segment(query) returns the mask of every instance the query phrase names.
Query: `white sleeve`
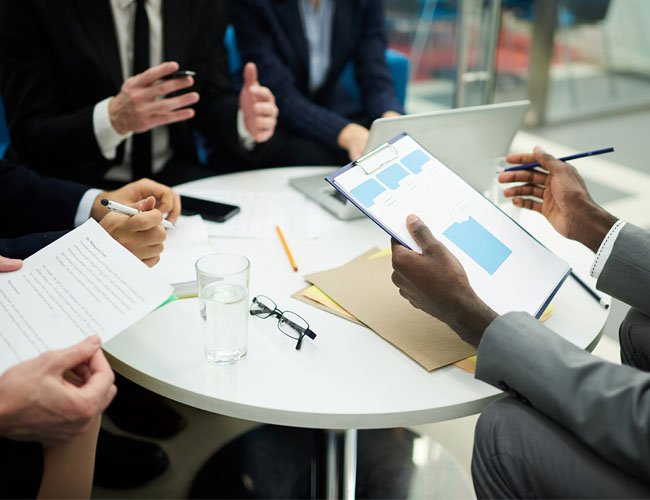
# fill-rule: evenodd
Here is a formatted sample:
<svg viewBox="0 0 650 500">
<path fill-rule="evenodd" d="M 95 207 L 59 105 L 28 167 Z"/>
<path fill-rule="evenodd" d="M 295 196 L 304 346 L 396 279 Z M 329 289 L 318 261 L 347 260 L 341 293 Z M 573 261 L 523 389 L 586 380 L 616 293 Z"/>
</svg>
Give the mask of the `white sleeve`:
<svg viewBox="0 0 650 500">
<path fill-rule="evenodd" d="M 614 244 L 621 230 L 626 222 L 622 220 L 618 220 L 612 227 L 606 235 L 597 252 L 593 263 L 591 267 L 590 274 L 593 278 L 598 278 L 600 275 L 606 262 L 611 254 Z"/>
<path fill-rule="evenodd" d="M 101 152 L 106 159 L 111 160 L 115 158 L 116 154 L 116 150 L 120 143 L 132 135 L 132 133 L 125 134 L 121 134 L 114 129 L 111 123 L 109 113 L 108 106 L 111 96 L 95 105 L 93 112 L 93 123 L 94 133 Z"/>
<path fill-rule="evenodd" d="M 242 144 L 242 147 L 248 151 L 251 151 L 255 146 L 255 141 L 253 137 L 246 127 L 244 119 L 242 110 L 239 108 L 237 115 L 237 129 L 240 140 Z"/>
<path fill-rule="evenodd" d="M 90 189 L 85 192 L 80 201 L 78 207 L 75 217 L 74 222 L 74 226 L 76 227 L 82 224 L 90 218 L 90 216 L 93 204 L 98 195 L 102 192 L 100 189 Z"/>
</svg>

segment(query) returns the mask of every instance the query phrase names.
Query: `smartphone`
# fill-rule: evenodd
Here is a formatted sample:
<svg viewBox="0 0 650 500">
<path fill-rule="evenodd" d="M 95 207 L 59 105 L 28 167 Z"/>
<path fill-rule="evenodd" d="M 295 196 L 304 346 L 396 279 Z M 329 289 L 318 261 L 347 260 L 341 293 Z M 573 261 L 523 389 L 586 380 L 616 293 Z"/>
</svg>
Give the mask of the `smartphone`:
<svg viewBox="0 0 650 500">
<path fill-rule="evenodd" d="M 224 222 L 236 214 L 240 211 L 240 207 L 233 205 L 200 199 L 187 196 L 181 195 L 181 201 L 182 213 L 185 215 L 190 215 L 199 214 L 205 219 L 216 222 Z"/>
<path fill-rule="evenodd" d="M 167 80 L 192 76 L 192 77 L 196 75 L 197 74 L 193 71 L 189 70 L 180 70 L 165 76 L 161 78 L 164 80 Z"/>
</svg>

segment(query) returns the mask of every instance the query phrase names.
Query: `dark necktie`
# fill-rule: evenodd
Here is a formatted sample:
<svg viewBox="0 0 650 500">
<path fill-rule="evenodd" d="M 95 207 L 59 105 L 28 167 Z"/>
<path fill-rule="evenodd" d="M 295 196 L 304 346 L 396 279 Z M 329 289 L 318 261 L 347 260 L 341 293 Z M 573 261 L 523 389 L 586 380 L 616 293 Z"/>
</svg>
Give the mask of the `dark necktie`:
<svg viewBox="0 0 650 500">
<path fill-rule="evenodd" d="M 133 75 L 138 74 L 148 69 L 150 65 L 149 52 L 150 54 L 150 44 L 149 23 L 145 5 L 146 0 L 136 0 L 136 10 L 134 28 Z M 143 177 L 150 177 L 152 172 L 152 144 L 151 131 L 141 133 L 137 133 L 133 135 L 131 160 L 133 179 L 136 180 Z"/>
</svg>

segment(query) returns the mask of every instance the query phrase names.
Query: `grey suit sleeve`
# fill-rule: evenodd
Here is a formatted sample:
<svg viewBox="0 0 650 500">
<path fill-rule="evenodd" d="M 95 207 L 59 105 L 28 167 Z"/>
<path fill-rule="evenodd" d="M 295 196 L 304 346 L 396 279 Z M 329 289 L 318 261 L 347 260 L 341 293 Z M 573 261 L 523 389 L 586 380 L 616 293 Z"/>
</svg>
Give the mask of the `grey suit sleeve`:
<svg viewBox="0 0 650 500">
<path fill-rule="evenodd" d="M 478 349 L 476 377 L 503 390 L 517 394 L 519 398 L 568 429 L 589 447 L 608 461 L 644 480 L 650 477 L 650 374 L 628 367 L 606 362 L 578 348 L 553 332 L 525 313 L 515 312 L 498 318 L 486 329 Z"/>
<path fill-rule="evenodd" d="M 645 314 L 650 316 L 650 233 L 639 228 L 627 222 L 621 230 L 615 242 L 610 255 L 605 264 L 597 282 L 597 288 L 639 310 Z"/>
</svg>

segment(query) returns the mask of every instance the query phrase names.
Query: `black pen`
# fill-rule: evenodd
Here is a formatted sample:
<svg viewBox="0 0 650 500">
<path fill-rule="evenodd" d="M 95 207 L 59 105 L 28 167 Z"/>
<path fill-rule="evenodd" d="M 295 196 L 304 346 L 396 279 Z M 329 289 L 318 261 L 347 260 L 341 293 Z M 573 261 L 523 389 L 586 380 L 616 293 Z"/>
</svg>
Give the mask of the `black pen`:
<svg viewBox="0 0 650 500">
<path fill-rule="evenodd" d="M 575 154 L 559 158 L 557 159 L 563 161 L 568 161 L 580 158 L 608 153 L 614 151 L 613 147 L 606 148 L 590 151 Z M 529 170 L 540 166 L 539 162 L 531 162 L 506 168 L 502 171 L 507 172 L 525 170 Z"/>
<path fill-rule="evenodd" d="M 571 270 L 570 274 L 581 287 L 590 295 L 597 301 L 598 301 L 600 305 L 606 309 L 609 309 L 609 304 L 595 291 L 572 271 Z"/>
</svg>

